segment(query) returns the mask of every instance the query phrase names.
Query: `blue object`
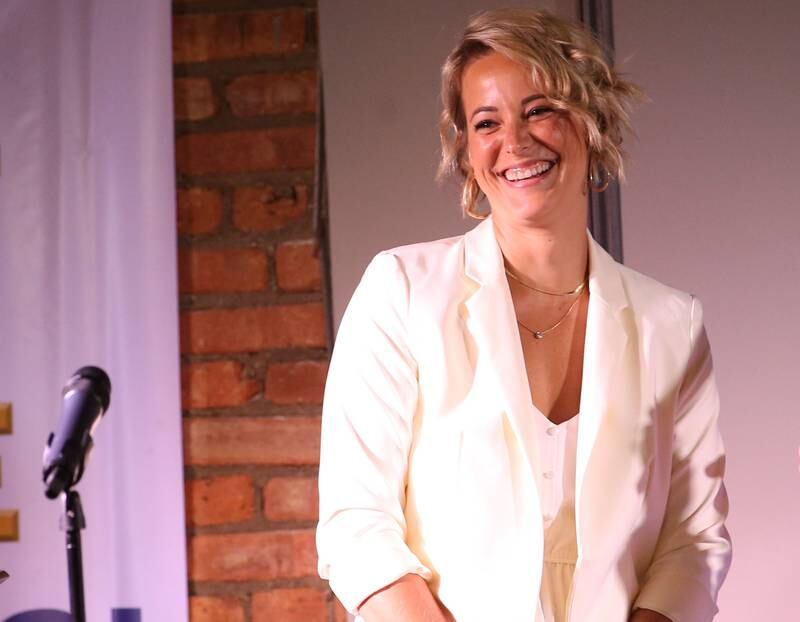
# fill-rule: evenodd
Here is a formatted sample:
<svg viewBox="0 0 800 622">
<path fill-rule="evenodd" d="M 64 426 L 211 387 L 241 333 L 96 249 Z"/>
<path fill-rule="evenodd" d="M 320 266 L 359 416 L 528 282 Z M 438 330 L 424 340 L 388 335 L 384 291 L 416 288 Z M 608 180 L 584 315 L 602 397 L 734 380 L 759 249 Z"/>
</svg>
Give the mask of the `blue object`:
<svg viewBox="0 0 800 622">
<path fill-rule="evenodd" d="M 18 613 L 6 618 L 4 622 L 72 622 L 72 618 L 70 614 L 61 610 L 49 609 L 37 609 Z"/>
<path fill-rule="evenodd" d="M 141 622 L 141 610 L 138 608 L 116 608 L 112 610 L 112 614 L 111 618 L 112 622 Z"/>
<path fill-rule="evenodd" d="M 73 622 L 71 615 L 64 611 L 52 609 L 38 609 L 36 610 L 30 610 L 18 613 L 7 618 L 2 622 Z M 141 609 L 137 608 L 116 608 L 111 610 L 111 622 L 141 622 Z"/>
</svg>

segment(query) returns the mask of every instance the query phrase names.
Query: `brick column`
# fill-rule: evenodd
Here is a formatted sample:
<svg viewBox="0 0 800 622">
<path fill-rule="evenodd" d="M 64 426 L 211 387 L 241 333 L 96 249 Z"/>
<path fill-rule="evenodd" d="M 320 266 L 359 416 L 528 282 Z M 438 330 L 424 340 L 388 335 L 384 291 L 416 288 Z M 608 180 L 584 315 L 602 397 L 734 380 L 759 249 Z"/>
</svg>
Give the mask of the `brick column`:
<svg viewBox="0 0 800 622">
<path fill-rule="evenodd" d="M 316 574 L 314 529 L 317 512 L 316 478 L 318 462 L 320 405 L 329 352 L 326 329 L 329 306 L 320 286 L 322 269 L 313 234 L 311 207 L 317 115 L 316 3 L 312 1 L 236 0 L 174 0 L 173 46 L 178 190 L 179 273 L 185 472 L 191 622 L 222 621 L 229 622 L 331 622 L 344 619 L 344 612 Z"/>
</svg>

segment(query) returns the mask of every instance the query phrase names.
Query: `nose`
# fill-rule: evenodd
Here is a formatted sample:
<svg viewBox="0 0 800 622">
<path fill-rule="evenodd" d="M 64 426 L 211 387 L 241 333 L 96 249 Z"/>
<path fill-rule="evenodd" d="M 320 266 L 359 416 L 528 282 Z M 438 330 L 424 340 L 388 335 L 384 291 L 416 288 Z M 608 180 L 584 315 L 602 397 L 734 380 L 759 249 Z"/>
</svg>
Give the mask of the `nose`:
<svg viewBox="0 0 800 622">
<path fill-rule="evenodd" d="M 507 132 L 505 138 L 505 149 L 508 154 L 513 155 L 521 155 L 527 152 L 534 142 L 534 138 L 531 134 L 527 123 L 521 120 L 515 120 L 515 122 L 507 127 Z"/>
</svg>

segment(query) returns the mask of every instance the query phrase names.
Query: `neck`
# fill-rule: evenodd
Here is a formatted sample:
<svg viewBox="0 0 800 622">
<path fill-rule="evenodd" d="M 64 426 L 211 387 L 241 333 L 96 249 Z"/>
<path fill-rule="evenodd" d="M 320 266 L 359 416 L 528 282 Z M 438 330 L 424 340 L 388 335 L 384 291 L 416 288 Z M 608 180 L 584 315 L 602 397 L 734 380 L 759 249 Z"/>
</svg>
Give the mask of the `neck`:
<svg viewBox="0 0 800 622">
<path fill-rule="evenodd" d="M 585 217 L 577 219 L 573 222 L 561 219 L 557 222 L 542 226 L 519 222 L 511 222 L 492 217 L 497 239 L 509 270 L 533 285 L 552 291 L 569 291 L 583 281 L 586 276 L 588 261 L 588 242 L 585 230 L 586 226 Z"/>
</svg>

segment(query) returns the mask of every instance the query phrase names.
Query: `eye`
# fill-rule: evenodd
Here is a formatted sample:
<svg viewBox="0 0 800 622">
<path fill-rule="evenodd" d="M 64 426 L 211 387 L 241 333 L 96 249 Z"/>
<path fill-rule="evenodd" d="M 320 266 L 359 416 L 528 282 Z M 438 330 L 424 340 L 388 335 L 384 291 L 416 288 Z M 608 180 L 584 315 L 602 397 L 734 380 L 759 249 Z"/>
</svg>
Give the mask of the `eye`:
<svg viewBox="0 0 800 622">
<path fill-rule="evenodd" d="M 555 111 L 553 108 L 548 106 L 536 106 L 529 109 L 525 114 L 526 118 L 543 118 L 548 116 Z"/>
<path fill-rule="evenodd" d="M 488 130 L 493 128 L 496 126 L 496 122 L 490 119 L 483 119 L 474 124 L 474 130 L 477 131 Z"/>
</svg>

